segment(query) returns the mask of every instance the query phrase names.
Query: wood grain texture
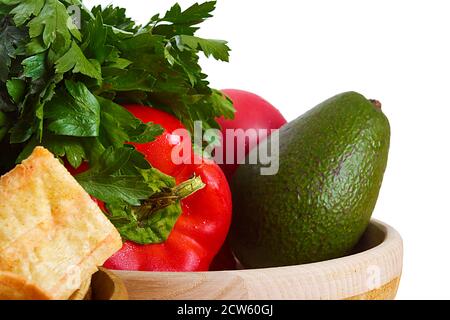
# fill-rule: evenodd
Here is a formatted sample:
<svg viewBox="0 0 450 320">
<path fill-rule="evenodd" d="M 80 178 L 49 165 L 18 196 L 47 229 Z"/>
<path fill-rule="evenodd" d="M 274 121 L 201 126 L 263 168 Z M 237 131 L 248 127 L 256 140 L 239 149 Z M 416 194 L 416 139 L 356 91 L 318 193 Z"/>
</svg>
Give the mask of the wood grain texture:
<svg viewBox="0 0 450 320">
<path fill-rule="evenodd" d="M 128 300 L 128 293 L 123 281 L 110 271 L 103 268 L 100 268 L 98 272 L 93 275 L 89 281 L 85 281 L 80 288 L 71 296 L 69 300 Z"/>
<path fill-rule="evenodd" d="M 99 271 L 93 275 L 92 279 L 91 288 L 91 300 L 128 300 L 128 293 L 123 281 L 116 275 L 112 272 L 108 270 L 103 268 L 99 268 Z"/>
<path fill-rule="evenodd" d="M 345 299 L 348 300 L 394 300 L 396 296 L 400 282 L 400 277 L 398 277 L 386 284 L 378 288 L 356 296 L 349 298 Z"/>
<path fill-rule="evenodd" d="M 130 299 L 144 300 L 149 299 L 242 299 L 246 300 L 289 299 L 331 299 L 335 300 L 346 299 L 391 299 L 395 298 L 402 270 L 403 251 L 402 238 L 391 226 L 373 220 L 353 255 L 341 258 L 317 263 L 285 267 L 262 269 L 193 273 L 172 273 L 113 271 L 117 275 L 123 279 L 128 290 Z"/>
</svg>

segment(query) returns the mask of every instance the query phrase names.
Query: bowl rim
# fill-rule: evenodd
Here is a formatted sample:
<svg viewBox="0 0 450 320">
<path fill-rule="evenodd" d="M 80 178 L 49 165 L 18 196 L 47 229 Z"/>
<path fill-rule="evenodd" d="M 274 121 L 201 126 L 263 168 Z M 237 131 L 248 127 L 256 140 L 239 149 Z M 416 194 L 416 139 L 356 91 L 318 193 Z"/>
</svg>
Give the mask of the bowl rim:
<svg viewBox="0 0 450 320">
<path fill-rule="evenodd" d="M 323 268 L 330 267 L 338 263 L 353 263 L 357 260 L 364 260 L 368 255 L 375 256 L 386 254 L 386 251 L 394 251 L 399 249 L 403 252 L 403 241 L 401 235 L 393 227 L 388 224 L 376 219 L 372 219 L 369 224 L 382 231 L 385 236 L 383 241 L 374 247 L 364 251 L 333 259 L 318 262 L 296 265 L 263 268 L 214 271 L 184 272 L 167 272 L 139 271 L 117 270 L 110 270 L 119 274 L 124 273 L 131 275 L 141 275 L 149 273 L 153 275 L 163 274 L 182 275 L 191 274 L 202 275 L 202 274 L 211 276 L 230 273 L 241 272 L 249 273 L 254 272 L 258 273 L 265 272 L 265 273 L 295 270 L 298 271 L 300 267 L 305 269 L 316 268 Z"/>
<path fill-rule="evenodd" d="M 386 223 L 379 221 L 381 220 L 372 219 L 369 225 L 371 225 L 382 231 L 385 236 L 381 243 L 369 249 L 342 257 L 322 261 L 316 262 L 297 265 L 252 269 L 243 269 L 238 271 L 274 271 L 286 270 L 295 268 L 297 271 L 299 267 L 309 268 L 324 267 L 328 265 L 334 265 L 337 263 L 349 263 L 353 262 L 357 259 L 363 259 L 369 254 L 377 255 L 392 249 L 400 244 L 402 245 L 403 241 L 399 233 L 392 227 Z M 234 270 L 226 270 L 222 271 L 212 271 L 215 272 L 221 272 L 236 271 Z"/>
<path fill-rule="evenodd" d="M 330 299 L 334 300 L 349 299 L 373 299 L 377 298 L 388 299 L 395 297 L 402 272 L 403 264 L 403 242 L 398 232 L 389 225 L 377 220 L 371 220 L 370 225 L 373 231 L 373 237 L 366 238 L 375 246 L 364 251 L 343 257 L 325 261 L 300 265 L 255 269 L 194 272 L 158 272 L 136 271 L 113 271 L 125 281 L 131 299 L 169 299 L 241 299 L 248 300 L 287 299 L 305 300 Z"/>
</svg>

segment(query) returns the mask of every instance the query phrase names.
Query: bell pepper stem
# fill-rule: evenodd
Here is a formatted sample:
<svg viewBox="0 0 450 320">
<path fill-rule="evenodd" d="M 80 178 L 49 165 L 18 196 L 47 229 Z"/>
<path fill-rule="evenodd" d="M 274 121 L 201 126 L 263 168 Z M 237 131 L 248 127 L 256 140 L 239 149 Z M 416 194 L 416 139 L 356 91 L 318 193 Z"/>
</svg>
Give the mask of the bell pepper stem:
<svg viewBox="0 0 450 320">
<path fill-rule="evenodd" d="M 143 221 L 147 219 L 151 215 L 154 213 L 188 197 L 193 194 L 202 189 L 206 186 L 198 175 L 172 188 L 157 194 L 151 197 L 147 200 L 137 209 L 136 213 L 139 221 Z"/>
<path fill-rule="evenodd" d="M 173 190 L 174 195 L 180 200 L 184 199 L 197 192 L 205 187 L 205 185 L 202 180 L 200 176 L 194 176 L 194 177 L 176 186 Z"/>
</svg>

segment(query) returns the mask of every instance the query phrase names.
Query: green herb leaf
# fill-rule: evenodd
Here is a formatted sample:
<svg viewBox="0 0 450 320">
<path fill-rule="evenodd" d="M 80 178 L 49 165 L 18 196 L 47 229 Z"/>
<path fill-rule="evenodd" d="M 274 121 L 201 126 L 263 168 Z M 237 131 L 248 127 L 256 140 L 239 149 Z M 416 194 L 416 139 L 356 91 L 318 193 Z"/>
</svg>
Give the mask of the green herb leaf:
<svg viewBox="0 0 450 320">
<path fill-rule="evenodd" d="M 48 50 L 48 48 L 46 48 L 41 38 L 34 38 L 30 40 L 25 47 L 25 50 L 27 54 L 31 56 L 34 55 L 42 53 Z"/>
<path fill-rule="evenodd" d="M 35 112 L 37 124 L 37 129 L 39 141 L 41 141 L 44 133 L 44 106 L 50 101 L 51 101 L 55 94 L 56 83 L 60 81 L 54 78 L 48 82 L 44 88 L 40 93 L 37 100 L 38 100 L 35 106 Z"/>
<path fill-rule="evenodd" d="M 135 22 L 126 15 L 126 9 L 112 6 L 110 5 L 103 9 L 99 6 L 94 7 L 92 10 L 93 15 L 96 16 L 100 15 L 102 18 L 105 25 L 113 26 L 118 29 L 129 32 L 136 32 L 136 27 Z"/>
<path fill-rule="evenodd" d="M 212 13 L 215 9 L 216 5 L 216 1 L 209 1 L 201 4 L 196 3 L 184 11 L 183 12 L 177 3 L 172 8 L 172 9 L 167 12 L 165 16 L 162 20 L 167 21 L 178 24 L 182 24 L 195 25 L 201 23 L 208 18 L 212 17 Z"/>
<path fill-rule="evenodd" d="M 52 135 L 45 136 L 44 145 L 56 156 L 61 158 L 65 157 L 69 163 L 73 168 L 77 168 L 81 165 L 83 161 L 87 159 L 83 144 L 81 143 L 80 139 L 73 137 L 68 137 Z"/>
<path fill-rule="evenodd" d="M 148 26 L 152 28 L 152 33 L 166 36 L 167 38 L 171 38 L 177 35 L 194 35 L 199 28 L 195 26 L 212 17 L 212 12 L 215 9 L 216 1 L 211 1 L 201 4 L 195 4 L 183 12 L 181 8 L 177 3 L 167 12 L 165 16 L 161 18 L 160 15 L 155 15 L 151 20 Z"/>
<path fill-rule="evenodd" d="M 67 80 L 65 83 L 67 93 L 58 94 L 46 106 L 45 118 L 49 120 L 48 129 L 55 134 L 62 135 L 84 137 L 94 137 L 99 135 L 100 121 L 100 106 L 96 98 L 87 88 L 82 82 L 74 82 Z"/>
<path fill-rule="evenodd" d="M 72 21 L 68 13 L 66 6 L 61 2 L 57 0 L 46 0 L 44 5 L 39 15 L 32 19 L 28 24 L 30 37 L 33 38 L 38 37 L 42 35 L 43 43 L 47 48 L 51 46 L 56 52 L 65 51 L 65 49 L 69 47 L 71 40 L 72 32 L 76 32 L 76 27 L 70 23 Z"/>
<path fill-rule="evenodd" d="M 128 71 L 120 70 L 122 71 L 117 70 L 117 72 L 114 76 L 110 76 L 105 78 L 105 86 L 110 90 L 119 92 L 126 91 L 136 91 L 134 90 L 150 92 L 154 90 L 157 79 L 153 75 L 148 73 L 148 71 L 140 69 L 133 69 Z"/>
<path fill-rule="evenodd" d="M 10 143 L 12 144 L 16 144 L 25 142 L 31 138 L 36 129 L 35 126 L 35 122 L 29 119 L 25 118 L 17 122 L 12 128 L 10 134 Z"/>
<path fill-rule="evenodd" d="M 82 174 L 76 176 L 79 183 L 93 196 L 107 203 L 116 203 L 121 200 L 131 205 L 136 206 L 140 206 L 140 201 L 148 198 L 155 192 L 137 170 L 133 176 L 128 169 L 124 175 L 123 170 L 128 166 L 133 166 L 133 153 L 137 152 L 132 146 L 126 146 L 121 148 L 115 148 L 111 147 L 106 150 L 101 157 L 98 163 L 88 171 Z"/>
<path fill-rule="evenodd" d="M 85 57 L 79 46 L 73 40 L 70 50 L 56 62 L 56 73 L 63 74 L 71 70 L 75 73 L 81 73 L 95 79 L 101 80 L 101 73 L 95 65 Z"/>
<path fill-rule="evenodd" d="M 14 16 L 14 21 L 17 26 L 21 26 L 27 22 L 31 16 L 38 16 L 44 5 L 45 0 L 22 0 L 20 1 L 14 1 L 13 0 L 14 4 L 19 4 L 15 8 L 11 10 L 10 14 Z"/>
<path fill-rule="evenodd" d="M 120 146 L 127 142 L 142 143 L 152 142 L 158 136 L 162 134 L 163 130 L 161 126 L 150 123 L 145 123 L 134 117 L 131 113 L 121 106 L 118 105 L 109 100 L 97 96 L 97 98 L 101 106 L 101 138 L 106 140 L 105 144 L 111 144 L 116 146 Z"/>
<path fill-rule="evenodd" d="M 207 57 L 213 56 L 217 60 L 225 61 L 228 62 L 230 49 L 227 45 L 227 42 L 220 40 L 204 39 L 193 36 L 186 35 L 182 35 L 176 38 L 176 42 L 180 50 L 184 50 L 186 45 L 195 50 L 202 50 Z"/>
<path fill-rule="evenodd" d="M 24 67 L 24 76 L 32 78 L 34 81 L 44 76 L 46 70 L 45 61 L 46 57 L 45 54 L 41 53 L 30 57 L 23 60 L 22 64 Z"/>
<path fill-rule="evenodd" d="M 177 203 L 153 213 L 147 220 L 140 222 L 136 214 L 136 209 L 127 205 L 114 203 L 115 204 L 108 205 L 109 218 L 118 230 L 124 240 L 129 240 L 139 244 L 156 244 L 165 242 L 169 236 L 175 224 L 182 212 L 181 205 Z"/>
<path fill-rule="evenodd" d="M 100 64 L 104 63 L 106 57 L 111 51 L 114 48 L 110 46 L 106 46 L 106 43 L 108 28 L 104 25 L 102 16 L 100 14 L 96 14 L 95 19 L 90 20 L 87 24 L 86 29 L 86 34 L 84 35 L 84 39 L 82 47 L 88 57 L 95 58 Z"/>
<path fill-rule="evenodd" d="M 0 80 L 3 82 L 7 82 L 10 71 L 11 63 L 11 59 L 15 59 L 18 51 L 20 51 L 19 47 L 21 46 L 26 36 L 26 33 L 14 26 L 8 25 L 2 28 L 1 26 L 8 22 L 7 19 L 9 18 L 3 18 L 3 21 L 0 21 Z"/>
<path fill-rule="evenodd" d="M 6 84 L 8 92 L 11 97 L 15 103 L 19 103 L 22 99 L 25 93 L 26 85 L 24 81 L 20 79 L 10 79 L 12 80 L 8 80 Z"/>
</svg>

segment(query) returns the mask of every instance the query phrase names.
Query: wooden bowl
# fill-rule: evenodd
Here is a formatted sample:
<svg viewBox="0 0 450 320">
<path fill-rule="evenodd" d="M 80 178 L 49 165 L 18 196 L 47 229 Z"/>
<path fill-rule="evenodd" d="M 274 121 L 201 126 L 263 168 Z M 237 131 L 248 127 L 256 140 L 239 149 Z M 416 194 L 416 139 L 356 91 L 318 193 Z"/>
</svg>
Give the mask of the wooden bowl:
<svg viewBox="0 0 450 320">
<path fill-rule="evenodd" d="M 126 288 L 122 280 L 109 270 L 103 268 L 99 268 L 99 271 L 92 276 L 92 278 L 82 284 L 79 290 L 74 293 L 69 300 L 128 300 L 128 293 Z"/>
<path fill-rule="evenodd" d="M 129 298 L 141 300 L 152 299 L 228 299 L 235 300 L 239 299 L 250 300 L 283 299 L 331 299 L 335 300 L 348 299 L 362 299 L 366 300 L 385 299 L 395 299 L 402 271 L 403 248 L 401 236 L 391 227 L 379 221 L 372 221 L 365 234 L 352 255 L 337 259 L 316 263 L 295 266 L 261 269 L 211 272 L 185 273 L 138 272 L 122 271 L 113 271 L 124 281 L 129 293 Z"/>
</svg>

